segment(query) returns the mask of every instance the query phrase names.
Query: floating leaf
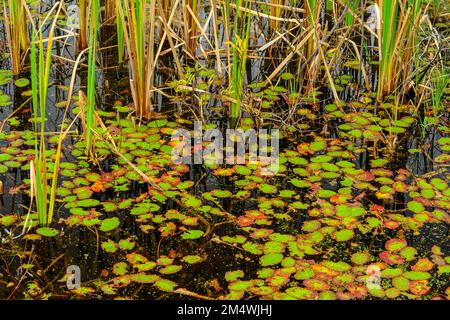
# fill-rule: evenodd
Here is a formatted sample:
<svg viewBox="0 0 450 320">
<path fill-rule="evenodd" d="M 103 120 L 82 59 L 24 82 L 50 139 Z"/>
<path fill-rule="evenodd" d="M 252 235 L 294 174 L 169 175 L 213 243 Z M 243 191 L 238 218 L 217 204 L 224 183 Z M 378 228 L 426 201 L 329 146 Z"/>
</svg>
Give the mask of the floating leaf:
<svg viewBox="0 0 450 320">
<path fill-rule="evenodd" d="M 290 296 L 294 297 L 295 299 L 304 300 L 310 300 L 315 297 L 315 292 L 312 291 L 308 289 L 299 287 L 291 287 L 286 290 L 286 293 Z"/>
<path fill-rule="evenodd" d="M 172 274 L 176 273 L 182 269 L 182 266 L 180 265 L 168 265 L 170 266 L 166 266 L 160 269 L 159 272 L 163 274 Z"/>
<path fill-rule="evenodd" d="M 111 217 L 113 218 L 110 218 L 103 220 L 102 221 L 99 229 L 104 232 L 108 232 L 113 230 L 117 228 L 120 224 L 120 220 L 116 217 Z"/>
<path fill-rule="evenodd" d="M 174 282 L 169 280 L 164 279 L 160 279 L 162 280 L 159 280 L 154 283 L 155 287 L 156 287 L 161 290 L 167 292 L 173 292 L 177 286 L 177 283 Z"/>
<path fill-rule="evenodd" d="M 425 258 L 420 258 L 416 263 L 416 264 L 411 267 L 412 271 L 419 271 L 424 272 L 428 271 L 432 269 L 434 265 L 431 261 Z"/>
<path fill-rule="evenodd" d="M 357 252 L 359 253 L 355 253 L 351 256 L 351 260 L 354 264 L 359 265 L 363 265 L 367 263 L 370 259 L 371 257 L 369 253 L 363 252 Z"/>
<path fill-rule="evenodd" d="M 275 265 L 279 263 L 283 260 L 283 254 L 279 253 L 271 253 L 273 254 L 268 254 L 264 255 L 260 258 L 260 262 L 261 266 L 266 266 Z"/>
<path fill-rule="evenodd" d="M 426 280 L 430 278 L 431 276 L 428 272 L 414 271 L 408 271 L 403 274 L 403 278 L 404 277 L 409 280 Z"/>
<path fill-rule="evenodd" d="M 354 236 L 354 231 L 350 229 L 345 229 L 335 232 L 334 236 L 336 240 L 336 241 L 341 242 L 347 241 L 353 238 Z"/>
<path fill-rule="evenodd" d="M 130 275 L 130 279 L 134 282 L 140 283 L 143 284 L 149 284 L 154 283 L 162 278 L 159 277 L 159 276 L 151 274 L 137 273 L 139 274 L 134 274 Z"/>
<path fill-rule="evenodd" d="M 379 256 L 383 261 L 391 265 L 397 264 L 401 264 L 405 262 L 405 259 L 399 255 L 397 254 L 392 253 L 389 251 L 384 251 L 380 253 Z"/>
<path fill-rule="evenodd" d="M 232 282 L 240 278 L 244 277 L 244 272 L 241 270 L 236 270 L 234 271 L 229 271 L 225 273 L 225 280 L 229 281 L 227 282 Z"/>
<path fill-rule="evenodd" d="M 203 236 L 204 232 L 201 230 L 188 230 L 181 235 L 182 239 L 189 240 L 197 239 Z"/>
<path fill-rule="evenodd" d="M 118 246 L 117 245 L 114 241 L 110 240 L 107 241 L 103 242 L 102 242 L 101 246 L 103 250 L 109 253 L 113 253 L 117 251 L 118 250 Z"/>
<path fill-rule="evenodd" d="M 40 235 L 47 237 L 53 237 L 59 234 L 59 231 L 53 228 L 49 227 L 41 227 L 37 229 L 36 232 L 37 233 Z"/>
<path fill-rule="evenodd" d="M 407 206 L 409 210 L 415 213 L 421 213 L 426 210 L 425 209 L 425 208 L 422 203 L 421 203 L 417 201 L 411 201 L 407 203 Z"/>
<path fill-rule="evenodd" d="M 400 250 L 406 247 L 407 245 L 407 244 L 406 240 L 402 239 L 398 239 L 394 238 L 395 239 L 391 239 L 385 243 L 385 248 L 391 252 L 395 252 Z"/>
</svg>

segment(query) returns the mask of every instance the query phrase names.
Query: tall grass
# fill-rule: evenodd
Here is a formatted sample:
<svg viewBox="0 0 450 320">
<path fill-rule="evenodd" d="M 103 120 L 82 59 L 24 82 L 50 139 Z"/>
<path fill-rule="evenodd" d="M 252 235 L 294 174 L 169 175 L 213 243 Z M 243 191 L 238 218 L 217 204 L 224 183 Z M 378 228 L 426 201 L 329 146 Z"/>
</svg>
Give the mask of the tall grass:
<svg viewBox="0 0 450 320">
<path fill-rule="evenodd" d="M 411 68 L 411 60 L 416 50 L 417 27 L 420 22 L 422 0 L 395 1 L 397 0 L 379 0 L 378 5 L 380 13 L 381 23 L 381 29 L 378 36 L 379 40 L 380 61 L 379 66 L 379 79 L 377 93 L 378 100 L 382 100 L 385 95 L 390 93 L 396 88 L 399 83 L 407 78 Z"/>
<path fill-rule="evenodd" d="M 90 27 L 89 32 L 89 40 L 88 63 L 87 95 L 88 103 L 86 110 L 86 130 L 85 134 L 86 144 L 86 154 L 93 154 L 93 136 L 92 131 L 95 125 L 94 113 L 95 105 L 96 77 L 95 75 L 96 71 L 97 38 L 97 33 L 99 25 L 99 19 L 100 5 L 99 0 L 91 0 L 89 20 Z"/>
<path fill-rule="evenodd" d="M 48 208 L 48 200 L 50 193 L 57 191 L 51 189 L 48 183 L 49 176 L 48 171 L 48 162 L 46 148 L 45 128 L 47 99 L 48 86 L 51 68 L 51 64 L 52 52 L 56 22 L 62 7 L 62 2 L 57 2 L 47 14 L 45 18 L 42 22 L 38 19 L 37 24 L 37 29 L 29 10 L 28 12 L 33 28 L 33 32 L 30 49 L 31 76 L 32 92 L 32 98 L 34 121 L 34 127 L 37 137 L 35 144 L 35 154 L 34 165 L 30 166 L 32 171 L 31 175 L 34 179 L 33 187 L 35 188 L 36 204 L 40 225 L 48 225 L 52 223 L 53 215 L 53 204 Z M 56 13 L 48 32 L 48 37 L 44 40 L 43 30 L 55 9 Z M 36 6 L 35 10 L 39 10 Z"/>
<path fill-rule="evenodd" d="M 248 11 L 242 11 L 241 8 L 250 8 L 251 2 L 247 0 L 237 0 L 235 9 L 233 29 L 234 41 L 229 44 L 232 46 L 231 83 L 231 96 L 233 100 L 230 111 L 230 126 L 235 127 L 240 116 L 241 110 L 241 101 L 245 82 L 248 48 L 250 37 L 251 15 Z M 226 0 L 226 15 L 225 19 L 230 16 L 230 2 Z"/>
<path fill-rule="evenodd" d="M 149 118 L 152 107 L 152 92 L 154 81 L 154 52 L 155 36 L 156 14 L 156 1 L 142 0 L 117 0 L 116 5 L 118 9 L 123 33 L 123 37 L 126 48 L 130 66 L 130 85 L 137 116 L 140 118 Z"/>
<path fill-rule="evenodd" d="M 11 59 L 12 71 L 15 75 L 21 72 L 22 66 L 22 62 L 24 57 L 24 53 L 28 50 L 29 44 L 28 31 L 27 18 L 24 4 L 27 4 L 22 0 L 2 0 L 3 13 L 8 47 Z"/>
</svg>

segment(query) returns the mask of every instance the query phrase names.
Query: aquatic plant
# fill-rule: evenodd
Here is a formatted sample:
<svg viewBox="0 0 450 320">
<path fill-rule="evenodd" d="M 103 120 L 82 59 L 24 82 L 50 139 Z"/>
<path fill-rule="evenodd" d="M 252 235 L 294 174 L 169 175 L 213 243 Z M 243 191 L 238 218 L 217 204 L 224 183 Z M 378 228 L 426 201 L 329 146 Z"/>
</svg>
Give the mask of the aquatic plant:
<svg viewBox="0 0 450 320">
<path fill-rule="evenodd" d="M 31 68 L 32 100 L 35 132 L 38 138 L 35 141 L 35 155 L 34 164 L 30 168 L 32 171 L 32 176 L 35 177 L 33 186 L 35 189 L 36 203 L 39 220 L 40 225 L 47 225 L 51 224 L 53 216 L 53 212 L 48 210 L 48 198 L 50 193 L 48 181 L 48 162 L 46 148 L 45 126 L 47 113 L 46 112 L 48 87 L 50 74 L 52 49 L 54 33 L 57 19 L 62 7 L 62 2 L 57 2 L 49 12 L 43 21 L 37 20 L 37 28 L 33 19 L 30 14 L 30 20 L 33 21 L 33 29 L 30 54 Z M 48 37 L 44 42 L 43 33 L 43 29 L 51 15 L 55 10 L 56 15 L 51 24 Z"/>
<path fill-rule="evenodd" d="M 152 104 L 152 93 L 155 74 L 155 47 L 156 7 L 156 1 L 138 0 L 125 1 L 123 0 L 118 0 L 116 4 L 120 18 L 119 27 L 123 32 L 123 36 L 130 67 L 130 83 L 136 114 L 140 118 L 150 118 L 150 113 L 153 109 Z"/>
<path fill-rule="evenodd" d="M 378 40 L 380 60 L 379 67 L 379 77 L 377 93 L 378 99 L 381 100 L 384 95 L 392 92 L 401 81 L 405 81 L 411 71 L 412 59 L 417 49 L 416 45 L 417 32 L 421 17 L 420 13 L 422 9 L 420 0 L 400 2 L 394 1 L 379 1 L 375 11 L 377 15 L 378 22 L 381 26 L 378 30 Z"/>
<path fill-rule="evenodd" d="M 2 8 L 5 26 L 7 45 L 10 54 L 12 71 L 14 74 L 18 74 L 22 71 L 23 63 L 26 58 L 25 54 L 29 47 L 28 26 L 25 2 L 21 0 L 20 1 L 12 0 L 2 0 Z"/>
</svg>

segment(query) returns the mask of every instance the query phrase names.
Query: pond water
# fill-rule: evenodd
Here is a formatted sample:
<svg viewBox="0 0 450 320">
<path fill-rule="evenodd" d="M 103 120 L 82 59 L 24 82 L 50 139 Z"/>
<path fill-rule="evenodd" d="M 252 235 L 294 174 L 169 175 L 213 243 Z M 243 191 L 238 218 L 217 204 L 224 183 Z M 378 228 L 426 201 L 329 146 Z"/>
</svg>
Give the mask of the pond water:
<svg viewBox="0 0 450 320">
<path fill-rule="evenodd" d="M 40 136 L 34 131 L 31 83 L 20 84 L 20 79 L 31 79 L 29 70 L 14 76 L 8 72 L 10 59 L 0 59 L 0 96 L 9 99 L 0 109 L 0 178 L 2 189 L 0 207 L 0 299 L 413 299 L 447 299 L 450 295 L 450 241 L 449 237 L 450 187 L 449 89 L 441 97 L 440 109 L 435 112 L 426 104 L 418 111 L 416 98 L 392 97 L 381 103 L 376 100 L 379 68 L 375 62 L 378 54 L 365 46 L 364 76 L 355 61 L 349 45 L 325 52 L 329 60 L 339 53 L 338 61 L 332 71 L 334 85 L 330 86 L 323 68 L 317 68 L 317 81 L 302 80 L 302 89 L 296 82 L 296 69 L 306 60 L 294 57 L 271 84 L 262 84 L 286 58 L 286 44 L 272 47 L 266 38 L 271 26 L 252 22 L 252 56 L 247 65 L 240 119 L 230 119 L 229 87 L 218 74 L 216 63 L 198 47 L 196 62 L 184 57 L 186 79 L 177 79 L 174 58 L 167 54 L 158 60 L 152 118 L 144 122 L 136 118 L 127 63 L 118 63 L 116 27 L 104 25 L 99 29 L 95 97 L 98 116 L 93 155 L 86 155 L 82 121 L 74 119 L 80 114 L 80 93 L 87 87 L 87 60 L 78 70 L 68 116 L 64 114 L 74 65 L 78 51 L 66 43 L 55 43 L 47 99 L 45 144 L 49 179 L 54 171 L 60 127 L 73 122 L 63 143 L 59 167 L 53 221 L 49 226 L 40 226 L 35 194 L 45 190 L 32 188 L 31 160 L 36 163 L 36 140 Z M 174 163 L 172 134 L 181 128 L 193 133 L 195 120 L 202 120 L 204 129 L 218 129 L 224 136 L 235 121 L 242 130 L 280 129 L 278 168 L 275 175 L 263 175 L 266 163 L 196 164 Z M 442 64 L 448 67 L 448 42 L 442 41 Z M 217 35 L 220 46 L 227 44 L 222 23 Z M 198 12 L 202 21 L 208 19 L 211 9 L 207 5 Z M 323 23 L 337 23 L 323 11 Z M 359 44 L 360 38 L 356 33 L 346 39 Z M 66 273 L 69 267 L 78 270 L 74 276 Z M 205 140 L 193 153 L 207 147 Z M 423 50 L 433 53 L 422 40 Z"/>
</svg>

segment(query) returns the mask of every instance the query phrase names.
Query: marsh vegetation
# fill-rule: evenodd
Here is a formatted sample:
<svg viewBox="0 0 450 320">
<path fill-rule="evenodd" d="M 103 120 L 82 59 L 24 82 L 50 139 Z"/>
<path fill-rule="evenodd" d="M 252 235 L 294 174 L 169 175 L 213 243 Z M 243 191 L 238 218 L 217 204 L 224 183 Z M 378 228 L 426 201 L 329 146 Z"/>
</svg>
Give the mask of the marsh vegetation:
<svg viewBox="0 0 450 320">
<path fill-rule="evenodd" d="M 0 299 L 450 299 L 450 184 L 450 85 L 450 7 L 448 1 L 432 0 L 87 0 L 67 1 L 45 0 L 0 0 Z M 231 163 L 175 164 L 171 155 L 178 142 L 170 138 L 179 129 L 194 132 L 194 122 L 201 122 L 203 130 L 279 130 L 279 165 L 275 175 L 264 175 L 265 163 L 247 160 Z M 69 266 L 80 267 L 80 286 L 67 287 Z M 191 145 L 193 155 L 206 147 L 206 141 Z"/>
</svg>

